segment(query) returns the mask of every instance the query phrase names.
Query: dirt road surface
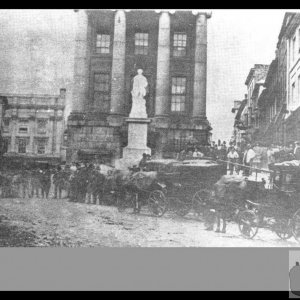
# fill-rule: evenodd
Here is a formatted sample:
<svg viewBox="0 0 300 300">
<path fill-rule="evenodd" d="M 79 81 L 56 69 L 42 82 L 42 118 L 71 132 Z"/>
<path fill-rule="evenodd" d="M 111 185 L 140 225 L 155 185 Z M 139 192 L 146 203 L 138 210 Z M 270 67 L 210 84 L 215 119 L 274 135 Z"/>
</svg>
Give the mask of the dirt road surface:
<svg viewBox="0 0 300 300">
<path fill-rule="evenodd" d="M 237 224 L 229 223 L 226 234 L 206 231 L 204 225 L 192 212 L 184 218 L 177 216 L 171 212 L 167 212 L 163 217 L 155 217 L 150 214 L 145 206 L 139 215 L 132 214 L 131 210 L 120 212 L 114 207 L 70 202 L 66 199 L 58 200 L 33 198 L 35 199 L 0 199 L 0 247 L 7 247 L 138 247 L 296 247 L 300 245 L 293 237 L 287 241 L 280 240 L 275 233 L 267 229 L 260 229 L 258 233 L 253 240 L 246 239 L 240 235 Z"/>
</svg>

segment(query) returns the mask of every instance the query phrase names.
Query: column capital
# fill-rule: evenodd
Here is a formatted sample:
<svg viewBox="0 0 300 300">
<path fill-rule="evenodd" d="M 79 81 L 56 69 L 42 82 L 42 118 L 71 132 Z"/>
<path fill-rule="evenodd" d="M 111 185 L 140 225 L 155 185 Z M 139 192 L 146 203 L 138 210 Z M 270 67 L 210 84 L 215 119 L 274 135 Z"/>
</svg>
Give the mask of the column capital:
<svg viewBox="0 0 300 300">
<path fill-rule="evenodd" d="M 198 10 L 192 10 L 192 14 L 199 17 L 201 15 L 205 15 L 207 19 L 211 18 L 212 16 L 212 12 L 206 12 Z"/>
<path fill-rule="evenodd" d="M 176 10 L 155 10 L 155 13 L 162 14 L 162 13 L 175 14 Z"/>
</svg>

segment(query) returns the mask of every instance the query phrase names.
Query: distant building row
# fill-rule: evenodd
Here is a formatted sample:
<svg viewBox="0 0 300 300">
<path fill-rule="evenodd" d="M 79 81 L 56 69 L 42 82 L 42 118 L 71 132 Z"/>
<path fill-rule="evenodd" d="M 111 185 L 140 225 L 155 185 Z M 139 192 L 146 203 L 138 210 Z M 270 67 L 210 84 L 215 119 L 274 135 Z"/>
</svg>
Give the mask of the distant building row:
<svg viewBox="0 0 300 300">
<path fill-rule="evenodd" d="M 286 13 L 281 28 L 278 39 L 275 58 L 270 65 L 262 65 L 256 64 L 250 71 L 246 79 L 245 84 L 248 92 L 244 100 L 240 101 L 235 101 L 235 105 L 232 111 L 236 114 L 235 118 L 233 139 L 237 142 L 242 143 L 252 142 L 251 143 L 259 142 L 266 145 L 271 144 L 277 144 L 286 145 L 296 140 L 300 140 L 300 44 L 300 13 Z"/>
</svg>

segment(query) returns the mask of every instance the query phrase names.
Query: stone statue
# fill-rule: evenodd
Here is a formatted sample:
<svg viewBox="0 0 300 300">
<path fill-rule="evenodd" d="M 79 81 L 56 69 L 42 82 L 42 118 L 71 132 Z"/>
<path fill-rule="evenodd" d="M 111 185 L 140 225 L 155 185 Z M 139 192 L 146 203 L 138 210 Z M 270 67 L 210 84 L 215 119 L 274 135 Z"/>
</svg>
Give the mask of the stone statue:
<svg viewBox="0 0 300 300">
<path fill-rule="evenodd" d="M 148 85 L 147 78 L 142 75 L 143 71 L 142 69 L 138 69 L 137 72 L 138 73 L 133 79 L 133 88 L 131 92 L 132 96 L 132 107 L 131 112 L 129 116 L 131 118 L 147 118 L 146 107 L 146 102 L 144 98 L 146 94 L 146 88 Z"/>
</svg>

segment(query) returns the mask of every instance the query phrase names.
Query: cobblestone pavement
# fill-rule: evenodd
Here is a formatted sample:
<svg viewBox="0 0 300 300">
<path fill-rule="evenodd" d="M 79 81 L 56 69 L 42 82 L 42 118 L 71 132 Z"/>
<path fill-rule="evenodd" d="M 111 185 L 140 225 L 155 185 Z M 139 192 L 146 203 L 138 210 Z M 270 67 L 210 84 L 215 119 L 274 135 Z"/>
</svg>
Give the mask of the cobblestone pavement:
<svg viewBox="0 0 300 300">
<path fill-rule="evenodd" d="M 16 247 L 43 247 L 47 246 L 58 247 L 166 247 L 298 247 L 300 244 L 293 238 L 287 241 L 280 240 L 275 233 L 267 229 L 260 229 L 258 233 L 253 240 L 245 239 L 240 235 L 237 224 L 229 223 L 226 234 L 206 231 L 203 223 L 191 212 L 184 218 L 177 216 L 173 212 L 168 212 L 160 218 L 152 216 L 145 206 L 139 215 L 132 214 L 131 210 L 120 212 L 114 207 L 70 202 L 66 199 L 59 200 L 49 199 L 35 199 L 0 199 L 0 246 L 5 247 L 11 246 Z"/>
</svg>

